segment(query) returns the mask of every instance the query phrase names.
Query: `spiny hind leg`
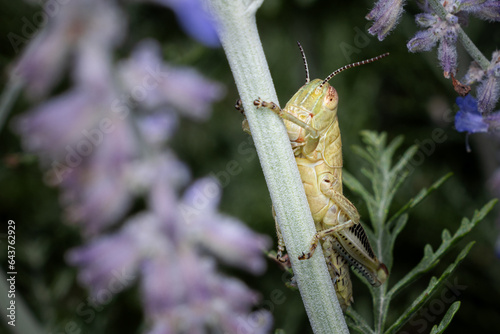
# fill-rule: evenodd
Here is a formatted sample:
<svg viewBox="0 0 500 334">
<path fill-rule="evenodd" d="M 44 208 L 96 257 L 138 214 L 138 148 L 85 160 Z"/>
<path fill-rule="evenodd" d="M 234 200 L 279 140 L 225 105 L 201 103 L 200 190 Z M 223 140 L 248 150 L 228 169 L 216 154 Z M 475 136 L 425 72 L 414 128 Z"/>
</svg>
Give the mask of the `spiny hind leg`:
<svg viewBox="0 0 500 334">
<path fill-rule="evenodd" d="M 264 107 L 272 111 L 280 117 L 293 123 L 303 128 L 307 131 L 310 136 L 312 140 L 316 141 L 319 140 L 319 132 L 314 128 L 287 111 L 278 107 L 274 102 L 267 102 L 260 99 L 254 100 L 254 105 L 258 108 Z"/>
<path fill-rule="evenodd" d="M 302 260 L 310 258 L 314 253 L 318 243 L 321 239 L 351 227 L 359 223 L 359 214 L 353 204 L 346 198 L 342 194 L 335 192 L 341 196 L 332 197 L 337 201 L 330 208 L 323 218 L 323 223 L 333 227 L 317 232 L 311 242 L 309 253 L 304 253 L 298 258 Z M 342 219 L 343 216 L 348 218 L 346 219 Z"/>
<path fill-rule="evenodd" d="M 320 231 L 315 234 L 311 242 L 311 245 L 308 253 L 302 253 L 302 255 L 298 257 L 301 261 L 302 260 L 308 259 L 312 257 L 317 247 L 320 240 L 334 233 L 336 233 L 346 228 L 350 228 L 357 223 L 352 221 L 353 220 L 348 220 L 348 221 L 338 225 L 331 227 L 331 228 Z"/>
<path fill-rule="evenodd" d="M 325 238 L 323 244 L 323 249 L 328 269 L 341 307 L 344 311 L 353 303 L 352 290 L 352 283 L 350 279 L 349 268 L 349 264 L 343 256 L 337 252 L 333 246 L 333 237 L 332 236 Z"/>
<path fill-rule="evenodd" d="M 251 133 L 247 118 L 246 117 L 241 99 L 238 99 L 235 104 L 235 109 L 241 113 L 244 117 L 244 119 L 242 122 L 242 127 L 243 131 L 250 135 L 251 135 Z"/>
</svg>

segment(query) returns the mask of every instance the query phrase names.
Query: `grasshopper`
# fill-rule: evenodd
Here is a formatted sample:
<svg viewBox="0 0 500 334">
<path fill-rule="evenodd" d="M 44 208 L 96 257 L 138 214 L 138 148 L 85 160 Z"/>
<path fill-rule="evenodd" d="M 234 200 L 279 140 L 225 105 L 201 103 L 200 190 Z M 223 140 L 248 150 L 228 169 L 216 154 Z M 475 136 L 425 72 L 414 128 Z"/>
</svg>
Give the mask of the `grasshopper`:
<svg viewBox="0 0 500 334">
<path fill-rule="evenodd" d="M 352 293 L 352 285 L 349 274 L 349 265 L 358 270 L 374 287 L 384 283 L 388 276 L 387 268 L 375 255 L 364 230 L 360 223 L 360 216 L 355 206 L 343 195 L 342 184 L 342 153 L 340 132 L 337 115 L 338 101 L 338 93 L 328 82 L 336 75 L 344 70 L 378 60 L 388 55 L 388 53 L 366 60 L 347 65 L 336 70 L 323 80 L 317 79 L 310 81 L 307 61 L 302 46 L 298 42 L 306 72 L 306 82 L 288 102 L 282 110 L 273 102 L 263 101 L 259 98 L 253 102 L 256 107 L 269 109 L 283 118 L 296 160 L 317 232 L 313 238 L 309 251 L 298 258 L 304 261 L 312 256 L 319 243 L 322 245 L 328 268 L 341 306 L 344 310 L 353 302 Z M 282 259 L 285 246 L 278 224 L 276 223 L 278 239 L 278 259 Z M 246 118 L 243 122 L 243 131 L 250 133 Z M 242 111 L 240 100 L 235 107 Z"/>
</svg>

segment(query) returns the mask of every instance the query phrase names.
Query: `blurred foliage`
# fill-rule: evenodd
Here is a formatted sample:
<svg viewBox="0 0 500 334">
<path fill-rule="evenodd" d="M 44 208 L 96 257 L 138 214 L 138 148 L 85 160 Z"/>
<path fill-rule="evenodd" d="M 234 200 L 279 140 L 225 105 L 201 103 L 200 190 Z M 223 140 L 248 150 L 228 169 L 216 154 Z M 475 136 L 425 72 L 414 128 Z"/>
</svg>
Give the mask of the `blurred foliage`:
<svg viewBox="0 0 500 334">
<path fill-rule="evenodd" d="M 393 162 L 393 155 L 402 143 L 401 135 L 388 143 L 386 134 L 369 131 L 362 131 L 362 136 L 365 147 L 354 146 L 353 151 L 365 161 L 361 171 L 372 187 L 366 188 L 348 172 L 344 172 L 344 184 L 356 194 L 362 197 L 368 209 L 370 225 L 365 227 L 368 236 L 380 261 L 387 265 L 387 269 L 391 272 L 394 262 L 394 248 L 397 238 L 404 229 L 409 219 L 409 212 L 446 181 L 451 175 L 446 175 L 427 188 L 422 189 L 416 196 L 412 198 L 395 213 L 390 213 L 391 204 L 400 187 L 413 169 L 412 162 L 419 148 L 415 145 L 408 148 L 399 160 Z M 472 220 L 464 218 L 456 232 L 452 235 L 448 229 L 443 229 L 441 234 L 442 242 L 435 252 L 430 244 L 424 246 L 424 255 L 419 263 L 398 281 L 375 288 L 358 273 L 354 272 L 368 287 L 373 300 L 373 326 L 368 324 L 364 317 L 351 308 L 346 310 L 349 327 L 360 333 L 398 333 L 409 320 L 421 313 L 424 305 L 431 304 L 443 312 L 446 308 L 445 303 L 434 295 L 439 291 L 448 292 L 447 300 L 452 301 L 459 298 L 460 287 L 456 284 L 451 286 L 447 283 L 458 264 L 462 262 L 473 246 L 474 241 L 469 242 L 462 250 L 454 262 L 437 279 L 434 275 L 430 280 L 428 287 L 419 294 L 406 309 L 401 312 L 401 306 L 391 312 L 389 305 L 394 297 L 436 266 L 450 249 L 467 236 L 472 230 L 491 210 L 497 201 L 493 199 L 479 211 L 475 212 Z M 459 305 L 454 303 L 453 310 L 445 316 L 438 327 L 442 331 L 447 328 Z M 388 323 L 387 318 L 389 312 L 400 315 L 392 324 Z"/>
<path fill-rule="evenodd" d="M 312 78 L 323 78 L 342 65 L 390 51 L 391 56 L 375 63 L 344 72 L 330 82 L 340 95 L 339 116 L 344 145 L 345 168 L 355 177 L 360 178 L 360 158 L 352 153 L 352 145 L 360 144 L 359 132 L 363 129 L 387 132 L 389 141 L 402 133 L 406 137 L 402 147 L 423 143 L 416 155 L 420 160 L 395 199 L 392 209 L 401 207 L 422 188 L 428 187 L 442 175 L 453 172 L 454 176 L 414 210 L 394 249 L 395 258 L 389 282 L 396 282 L 420 261 L 425 243 L 436 247 L 441 243 L 440 234 L 443 229 L 456 230 L 461 217 L 469 216 L 491 198 L 487 180 L 498 165 L 495 155 L 494 141 L 486 135 L 471 136 L 472 153 L 465 153 L 465 135 L 456 132 L 453 127 L 455 93 L 450 81 L 443 78 L 434 53 L 409 54 L 405 44 L 417 30 L 413 17 L 418 8 L 410 2 L 400 25 L 383 43 L 365 33 L 368 23 L 364 17 L 373 5 L 372 1 L 355 2 L 316 0 L 266 0 L 257 17 L 260 34 L 281 105 L 304 83 L 304 71 L 296 40 L 301 42 L 307 55 Z M 76 271 L 65 264 L 64 252 L 80 243 L 78 228 L 66 224 L 58 205 L 57 190 L 46 187 L 36 161 L 22 154 L 19 139 L 12 133 L 9 122 L 31 106 L 21 95 L 0 134 L 2 146 L 0 170 L 0 210 L 3 222 L 10 218 L 17 222 L 16 257 L 18 269 L 17 291 L 26 301 L 37 319 L 46 326 L 46 333 L 73 333 L 75 324 L 84 333 L 141 332 L 141 314 L 135 289 L 126 290 L 102 307 L 91 306 L 85 291 L 75 281 Z M 183 122 L 172 143 L 179 157 L 189 165 L 195 178 L 212 173 L 220 178 L 224 188 L 221 210 L 240 218 L 255 230 L 275 236 L 269 197 L 258 160 L 251 150 L 251 139 L 241 131 L 241 115 L 232 108 L 238 95 L 222 49 L 207 49 L 186 37 L 177 25 L 173 14 L 160 6 L 135 4 L 127 7 L 130 20 L 127 40 L 117 52 L 119 57 L 128 55 L 133 45 L 141 39 L 152 37 L 162 42 L 165 59 L 176 64 L 194 66 L 206 75 L 227 85 L 227 98 L 215 106 L 212 118 L 204 123 Z M 465 287 L 460 293 L 461 306 L 447 330 L 451 333 L 497 333 L 499 328 L 498 311 L 500 307 L 500 259 L 495 257 L 494 244 L 499 233 L 493 217 L 499 213 L 497 209 L 457 247 L 462 248 L 473 239 L 477 244 L 448 281 Z M 276 328 L 283 328 L 287 334 L 312 333 L 299 294 L 284 287 L 290 277 L 270 261 L 267 273 L 257 278 L 232 271 L 262 295 L 262 306 L 274 314 Z M 12 2 L 2 1 L 0 25 L 0 62 L 2 70 L 1 87 L 5 87 L 8 69 L 17 55 L 6 37 L 9 32 L 21 35 L 25 17 L 29 22 L 39 9 L 20 1 Z M 499 25 L 472 19 L 466 31 L 487 58 L 500 42 Z M 402 329 L 407 333 L 426 333 L 441 320 L 452 303 L 442 299 L 446 307 L 442 310 L 428 305 Z M 410 304 L 426 286 L 430 277 L 442 272 L 453 259 L 445 256 L 445 260 L 415 283 L 415 288 L 393 298 L 394 310 Z M 365 286 L 354 278 L 355 307 L 361 314 L 370 314 L 371 298 Z M 464 73 L 471 59 L 459 48 L 459 79 Z M 345 191 L 364 217 L 369 215 L 360 197 Z M 434 129 L 442 129 L 446 139 L 439 144 L 432 139 Z M 5 269 L 6 251 L 0 251 L 0 265 Z M 227 168 L 235 160 L 239 168 Z M 389 314 L 389 320 L 394 321 L 398 314 Z M 5 245 L 5 237 L 0 236 L 1 245 Z"/>
</svg>

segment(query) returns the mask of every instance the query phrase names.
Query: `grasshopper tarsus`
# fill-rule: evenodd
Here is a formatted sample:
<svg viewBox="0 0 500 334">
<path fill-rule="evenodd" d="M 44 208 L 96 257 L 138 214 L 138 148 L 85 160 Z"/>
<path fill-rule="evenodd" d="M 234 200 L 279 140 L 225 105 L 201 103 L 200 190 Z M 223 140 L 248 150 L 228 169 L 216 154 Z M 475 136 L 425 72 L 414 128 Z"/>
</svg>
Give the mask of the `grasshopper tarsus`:
<svg viewBox="0 0 500 334">
<path fill-rule="evenodd" d="M 303 252 L 302 253 L 298 258 L 300 260 L 305 260 L 310 258 L 310 253 L 307 254 Z"/>
<path fill-rule="evenodd" d="M 259 98 L 255 100 L 254 101 L 254 105 L 258 108 L 264 107 L 269 109 L 276 113 L 277 115 L 281 116 L 282 112 L 282 111 L 278 106 L 278 105 L 273 102 L 268 102 L 264 101 Z"/>
<path fill-rule="evenodd" d="M 243 114 L 244 114 L 244 110 L 243 106 L 242 101 L 241 99 L 237 99 L 237 100 L 234 107 L 235 107 L 236 110 Z"/>
</svg>

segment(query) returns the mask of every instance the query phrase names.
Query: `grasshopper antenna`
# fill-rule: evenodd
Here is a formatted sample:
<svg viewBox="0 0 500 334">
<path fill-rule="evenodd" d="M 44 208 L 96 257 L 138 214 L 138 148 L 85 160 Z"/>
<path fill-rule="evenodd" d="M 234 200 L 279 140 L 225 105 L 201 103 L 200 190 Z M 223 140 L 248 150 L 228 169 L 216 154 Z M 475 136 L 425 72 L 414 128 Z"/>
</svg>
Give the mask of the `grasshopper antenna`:
<svg viewBox="0 0 500 334">
<path fill-rule="evenodd" d="M 381 59 L 389 55 L 389 53 L 384 53 L 384 54 L 365 60 L 349 64 L 342 67 L 336 70 L 332 73 L 323 81 L 319 87 L 320 88 L 326 83 L 330 80 L 336 75 L 345 70 L 350 68 L 355 67 L 373 62 Z"/>
<path fill-rule="evenodd" d="M 310 82 L 309 73 L 309 71 L 306 57 L 303 49 L 300 43 L 300 42 L 297 41 L 298 46 L 300 50 L 304 64 L 306 73 L 306 84 Z"/>
</svg>

